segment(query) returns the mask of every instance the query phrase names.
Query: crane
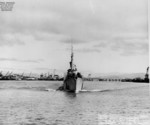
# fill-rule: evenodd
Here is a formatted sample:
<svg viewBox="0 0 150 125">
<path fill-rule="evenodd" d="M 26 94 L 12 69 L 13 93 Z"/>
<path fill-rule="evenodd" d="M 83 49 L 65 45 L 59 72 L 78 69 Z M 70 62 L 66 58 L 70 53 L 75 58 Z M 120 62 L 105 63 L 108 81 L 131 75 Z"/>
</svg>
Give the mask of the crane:
<svg viewBox="0 0 150 125">
<path fill-rule="evenodd" d="M 149 67 L 147 67 L 147 70 L 145 75 L 145 79 L 148 83 L 149 81 Z"/>
</svg>

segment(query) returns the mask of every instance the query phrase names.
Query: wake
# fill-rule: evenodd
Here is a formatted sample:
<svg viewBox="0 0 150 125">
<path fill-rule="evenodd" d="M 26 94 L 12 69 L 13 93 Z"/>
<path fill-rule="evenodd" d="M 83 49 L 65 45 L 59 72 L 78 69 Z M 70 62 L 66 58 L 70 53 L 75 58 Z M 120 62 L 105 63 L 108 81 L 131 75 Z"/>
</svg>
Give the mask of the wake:
<svg viewBox="0 0 150 125">
<path fill-rule="evenodd" d="M 87 93 L 102 92 L 112 92 L 126 90 L 133 89 L 137 89 L 142 87 L 146 87 L 144 86 L 138 86 L 134 87 L 130 87 L 120 88 L 106 89 L 101 90 L 103 89 L 92 89 L 94 90 L 83 89 L 80 91 L 78 92 L 81 93 Z M 44 91 L 51 92 L 60 91 L 60 90 L 52 88 L 40 87 L 32 87 L 30 86 L 26 87 L 22 87 L 16 88 L 18 87 L 11 87 L 13 86 L 5 88 L 0 88 L 0 90 L 6 89 L 4 90 L 8 89 L 12 89 L 25 90 L 29 90 L 40 91 Z M 64 92 L 63 90 L 62 92 Z"/>
</svg>

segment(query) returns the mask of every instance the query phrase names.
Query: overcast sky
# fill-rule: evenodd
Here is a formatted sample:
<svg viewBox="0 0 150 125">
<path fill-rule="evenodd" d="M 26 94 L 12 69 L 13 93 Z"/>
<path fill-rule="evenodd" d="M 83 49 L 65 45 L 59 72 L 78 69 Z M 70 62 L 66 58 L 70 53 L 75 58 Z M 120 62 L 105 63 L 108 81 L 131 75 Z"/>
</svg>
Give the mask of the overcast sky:
<svg viewBox="0 0 150 125">
<path fill-rule="evenodd" d="M 52 69 L 66 70 L 69 68 L 71 39 L 73 41 L 75 54 L 74 55 L 75 64 L 77 65 L 78 70 L 82 72 L 103 73 L 119 72 L 122 73 L 134 73 L 145 72 L 148 65 L 148 60 L 149 56 L 148 49 L 148 17 L 147 15 L 148 11 L 147 0 L 14 0 L 15 2 L 13 10 L 9 12 L 0 11 L 0 70 L 8 70 L 32 72 L 37 72 L 52 71 Z"/>
</svg>

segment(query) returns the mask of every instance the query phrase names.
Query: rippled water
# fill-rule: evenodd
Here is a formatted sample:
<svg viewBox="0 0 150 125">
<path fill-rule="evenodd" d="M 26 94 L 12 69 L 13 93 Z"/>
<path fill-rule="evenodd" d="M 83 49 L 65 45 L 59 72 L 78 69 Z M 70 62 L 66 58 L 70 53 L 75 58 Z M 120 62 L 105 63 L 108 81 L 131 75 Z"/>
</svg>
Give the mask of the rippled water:
<svg viewBox="0 0 150 125">
<path fill-rule="evenodd" d="M 56 81 L 0 81 L 0 125 L 150 125 L 150 103 L 149 88 L 149 84 L 141 83 L 132 83 L 110 82 L 84 82 L 84 90 L 77 94 L 73 94 L 60 91 L 54 91 L 63 83 Z"/>
</svg>

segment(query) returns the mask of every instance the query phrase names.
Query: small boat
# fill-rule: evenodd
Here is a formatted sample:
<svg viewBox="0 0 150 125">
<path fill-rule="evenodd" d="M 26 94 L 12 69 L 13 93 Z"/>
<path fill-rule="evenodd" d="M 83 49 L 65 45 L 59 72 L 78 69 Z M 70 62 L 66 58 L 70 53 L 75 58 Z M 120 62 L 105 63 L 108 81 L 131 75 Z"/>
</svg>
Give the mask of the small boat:
<svg viewBox="0 0 150 125">
<path fill-rule="evenodd" d="M 57 89 L 60 90 L 61 90 L 69 92 L 77 93 L 82 90 L 83 86 L 83 80 L 82 75 L 78 72 L 77 71 L 76 65 L 73 64 L 73 55 L 74 57 L 73 49 L 73 45 L 71 48 L 71 56 L 70 67 L 67 71 L 67 73 L 64 78 L 64 81 L 62 86 Z"/>
</svg>

